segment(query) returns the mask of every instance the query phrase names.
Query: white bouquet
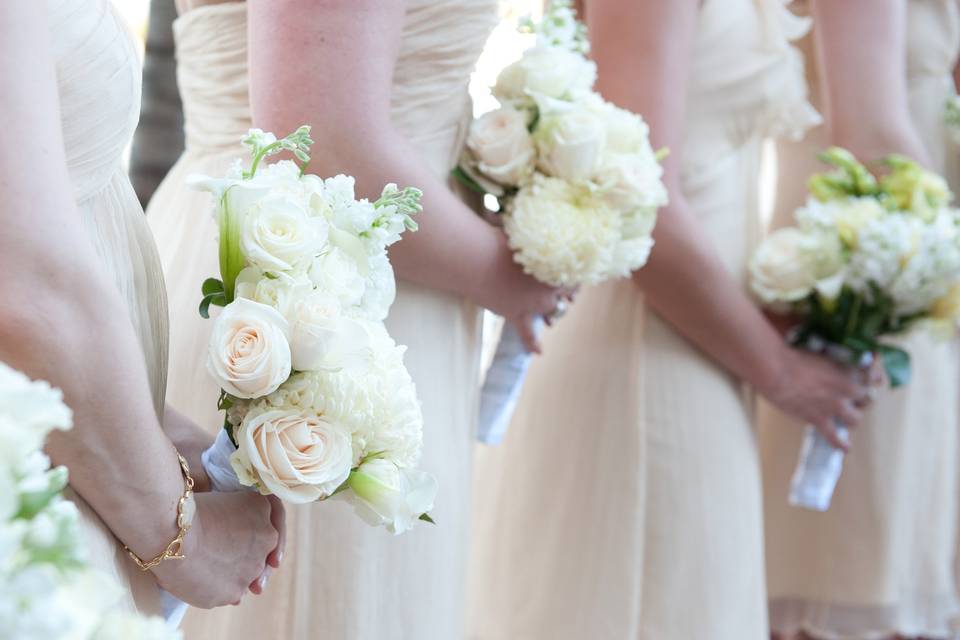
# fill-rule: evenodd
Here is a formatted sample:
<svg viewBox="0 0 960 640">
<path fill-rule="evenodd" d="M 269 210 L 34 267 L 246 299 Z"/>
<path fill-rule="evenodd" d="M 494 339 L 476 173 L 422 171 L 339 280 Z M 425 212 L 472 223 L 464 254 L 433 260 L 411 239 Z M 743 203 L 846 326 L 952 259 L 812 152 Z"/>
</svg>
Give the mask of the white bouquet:
<svg viewBox="0 0 960 640">
<path fill-rule="evenodd" d="M 121 588 L 106 575 L 87 567 L 76 507 L 60 495 L 68 480 L 65 467 L 50 468 L 50 461 L 40 450 L 49 431 L 70 429 L 73 415 L 63 402 L 61 392 L 42 381 L 34 382 L 0 362 L 0 638 L 22 640 L 124 640 L 131 638 L 150 640 L 177 640 L 182 637 L 159 618 L 146 618 L 113 610 L 122 595 Z"/>
<path fill-rule="evenodd" d="M 218 490 L 237 490 L 243 485 L 297 504 L 338 496 L 352 503 L 362 518 L 397 535 L 411 529 L 418 519 L 428 521 L 437 488 L 435 479 L 417 468 L 421 450 L 422 416 L 414 384 L 402 361 L 405 348 L 394 343 L 383 323 L 395 296 L 395 279 L 386 251 L 405 231 L 417 229 L 410 215 L 420 211 L 420 191 L 388 184 L 376 202 L 355 198 L 353 178 L 341 175 L 325 180 L 305 172 L 311 142 L 306 125 L 282 140 L 254 128 L 243 140 L 253 156 L 248 171 L 237 164 L 226 178 L 191 177 L 192 185 L 213 193 L 220 236 L 220 277 L 205 280 L 200 312 L 206 318 L 211 304 L 225 307 L 214 320 L 207 367 L 222 389 L 219 405 L 225 412 L 225 427 L 216 444 L 204 454 L 204 465 Z M 286 150 L 297 158 L 263 166 L 264 158 Z"/>
<path fill-rule="evenodd" d="M 596 64 L 586 57 L 589 49 L 585 26 L 578 21 L 569 0 L 553 1 L 539 24 L 526 21 L 521 29 L 535 34 L 535 45 L 499 74 L 492 92 L 502 105 L 472 122 L 464 155 L 453 174 L 470 189 L 498 197 L 504 227 L 516 261 L 532 276 L 549 285 L 572 288 L 627 276 L 645 264 L 651 250 L 657 209 L 667 203 L 667 192 L 662 180 L 661 155 L 650 146 L 648 127 L 641 117 L 605 101 L 592 89 L 596 78 Z M 502 438 L 515 405 L 530 358 L 515 331 L 506 327 L 483 390 L 478 439 L 492 445 Z"/>
<path fill-rule="evenodd" d="M 878 180 L 846 150 L 833 148 L 820 156 L 837 170 L 810 178 L 811 198 L 796 213 L 796 226 L 776 230 L 756 249 L 750 264 L 752 288 L 763 303 L 775 310 L 796 314 L 801 320 L 793 339 L 798 346 L 813 349 L 851 366 L 867 366 L 879 355 L 893 387 L 908 383 L 910 375 L 909 353 L 882 341 L 885 337 L 902 333 L 920 322 L 935 328 L 953 330 L 960 308 L 960 218 L 956 209 L 948 208 L 952 195 L 944 179 L 903 156 L 890 156 L 883 161 L 889 172 Z M 814 428 L 807 427 L 801 459 L 793 479 L 790 503 L 817 510 L 827 510 L 842 467 L 842 452 L 833 448 Z M 838 424 L 842 438 L 847 430 Z"/>
</svg>

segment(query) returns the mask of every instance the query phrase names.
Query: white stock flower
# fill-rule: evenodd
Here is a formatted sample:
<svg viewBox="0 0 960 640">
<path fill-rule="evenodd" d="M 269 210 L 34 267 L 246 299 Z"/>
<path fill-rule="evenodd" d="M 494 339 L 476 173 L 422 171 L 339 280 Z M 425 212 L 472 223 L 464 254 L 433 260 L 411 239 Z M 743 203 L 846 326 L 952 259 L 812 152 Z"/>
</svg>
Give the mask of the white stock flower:
<svg viewBox="0 0 960 640">
<path fill-rule="evenodd" d="M 372 526 L 384 526 L 393 534 L 398 535 L 412 529 L 420 517 L 432 509 L 438 487 L 436 479 L 428 473 L 413 469 L 403 469 L 388 460 L 373 458 L 363 463 L 349 478 L 349 485 L 352 491 L 341 494 L 354 506 L 357 514 Z"/>
<path fill-rule="evenodd" d="M 0 466 L 16 464 L 41 447 L 50 430 L 66 430 L 72 426 L 72 412 L 63 404 L 61 391 L 51 387 L 46 381 L 32 381 L 25 375 L 0 362 Z"/>
<path fill-rule="evenodd" d="M 241 249 L 246 259 L 252 264 L 266 271 L 290 271 L 307 265 L 324 247 L 327 235 L 327 228 L 325 219 L 310 216 L 305 207 L 285 197 L 264 198 L 257 210 L 246 215 L 241 236 Z"/>
<path fill-rule="evenodd" d="M 547 116 L 542 116 L 533 134 L 534 141 L 538 152 L 537 165 L 547 176 L 573 181 L 590 179 L 594 176 L 606 143 L 606 129 L 602 120 L 588 109 L 575 108 Z"/>
<path fill-rule="evenodd" d="M 366 329 L 356 320 L 344 316 L 338 299 L 326 293 L 316 292 L 302 298 L 294 305 L 290 317 L 290 345 L 293 369 L 299 371 L 324 370 L 335 370 L 356 365 L 370 358 L 369 338 Z"/>
<path fill-rule="evenodd" d="M 275 390 L 289 377 L 291 370 L 291 354 L 289 344 L 289 325 L 280 313 L 272 307 L 242 298 L 238 298 L 223 309 L 214 322 L 208 350 L 207 368 L 217 382 L 228 394 L 241 398 L 255 398 L 264 396 Z"/>
<path fill-rule="evenodd" d="M 529 177 L 533 169 L 534 147 L 527 128 L 527 115 L 510 106 L 505 106 L 487 113 L 473 121 L 466 143 L 477 162 L 477 169 L 488 178 L 501 185 L 508 186 L 517 186 Z"/>
<path fill-rule="evenodd" d="M 232 466 L 246 468 L 250 473 L 238 474 L 242 482 L 245 477 L 255 477 L 261 491 L 295 504 L 308 503 L 330 496 L 348 477 L 354 459 L 350 432 L 342 425 L 323 416 L 318 416 L 295 406 L 278 408 L 265 403 L 251 410 L 235 433 L 238 448 L 232 457 Z"/>
</svg>

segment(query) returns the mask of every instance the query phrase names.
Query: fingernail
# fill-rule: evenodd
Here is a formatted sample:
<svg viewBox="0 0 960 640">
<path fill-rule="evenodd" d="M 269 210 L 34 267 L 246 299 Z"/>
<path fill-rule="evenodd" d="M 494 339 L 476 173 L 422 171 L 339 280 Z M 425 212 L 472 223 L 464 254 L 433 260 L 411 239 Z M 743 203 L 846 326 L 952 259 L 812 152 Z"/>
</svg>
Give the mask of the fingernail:
<svg viewBox="0 0 960 640">
<path fill-rule="evenodd" d="M 267 575 L 263 575 L 258 579 L 258 584 L 261 590 L 263 590 L 264 589 L 266 585 L 268 580 L 268 576 Z"/>
<path fill-rule="evenodd" d="M 283 561 L 284 553 L 283 551 L 279 551 L 276 556 L 277 565 L 279 566 L 282 562 Z"/>
</svg>

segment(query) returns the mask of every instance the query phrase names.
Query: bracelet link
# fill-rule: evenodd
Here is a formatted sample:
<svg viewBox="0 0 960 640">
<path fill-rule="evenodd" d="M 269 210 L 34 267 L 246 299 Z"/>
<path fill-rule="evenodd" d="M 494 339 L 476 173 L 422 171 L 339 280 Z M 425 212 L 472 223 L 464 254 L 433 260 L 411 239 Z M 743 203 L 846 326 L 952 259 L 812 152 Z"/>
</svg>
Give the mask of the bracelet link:
<svg viewBox="0 0 960 640">
<path fill-rule="evenodd" d="M 188 463 L 181 454 L 177 452 L 178 459 L 184 479 L 184 492 L 178 501 L 177 508 L 177 525 L 179 530 L 177 535 L 160 554 L 146 562 L 133 552 L 128 546 L 124 545 L 124 549 L 130 557 L 142 571 L 148 571 L 157 566 L 166 560 L 182 560 L 186 557 L 183 553 L 183 543 L 185 536 L 190 529 L 196 512 L 196 505 L 193 492 L 194 480 L 191 476 Z"/>
</svg>

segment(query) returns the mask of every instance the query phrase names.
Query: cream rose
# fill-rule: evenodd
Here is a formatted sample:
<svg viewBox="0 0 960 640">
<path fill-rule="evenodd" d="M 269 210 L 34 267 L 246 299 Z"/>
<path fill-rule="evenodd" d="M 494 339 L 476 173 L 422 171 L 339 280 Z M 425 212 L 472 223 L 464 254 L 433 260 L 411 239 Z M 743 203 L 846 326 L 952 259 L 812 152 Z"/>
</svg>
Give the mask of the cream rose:
<svg viewBox="0 0 960 640">
<path fill-rule="evenodd" d="M 398 535 L 411 529 L 420 517 L 432 509 L 438 487 L 436 479 L 425 472 L 413 469 L 402 469 L 388 460 L 374 458 L 363 463 L 355 472 L 351 473 L 348 483 L 351 489 L 345 496 L 354 506 L 359 516 L 372 526 L 385 526 L 391 533 Z"/>
<path fill-rule="evenodd" d="M 591 179 L 598 167 L 599 160 L 604 149 L 606 136 L 603 121 L 585 108 L 558 113 L 553 116 L 545 117 L 535 131 L 533 136 L 538 152 L 538 166 L 549 176 L 571 181 Z"/>
<path fill-rule="evenodd" d="M 217 382 L 228 394 L 241 398 L 257 398 L 273 393 L 291 374 L 291 356 L 288 323 L 278 311 L 272 307 L 239 297 L 224 308 L 221 314 L 215 319 L 208 349 L 207 367 Z"/>
<path fill-rule="evenodd" d="M 234 467 L 245 466 L 258 481 L 260 491 L 265 494 L 273 494 L 285 501 L 297 504 L 308 503 L 330 496 L 349 476 L 353 461 L 353 453 L 350 433 L 341 425 L 326 420 L 322 417 L 302 413 L 295 409 L 281 408 L 250 412 L 235 434 L 238 447 Z M 251 476 L 237 473 L 242 480 Z"/>
<path fill-rule="evenodd" d="M 321 291 L 302 298 L 294 307 L 290 317 L 290 344 L 293 368 L 298 371 L 336 370 L 356 365 L 371 358 L 367 331 L 361 323 L 343 315 L 338 299 Z"/>
<path fill-rule="evenodd" d="M 791 226 L 774 232 L 761 243 L 752 257 L 749 267 L 752 278 L 752 288 L 762 301 L 769 304 L 797 302 L 808 296 L 821 285 L 823 294 L 837 293 L 836 280 L 842 285 L 842 280 L 839 276 L 842 267 L 841 250 L 836 238 L 823 234 L 809 234 Z"/>
<path fill-rule="evenodd" d="M 364 296 L 366 285 L 366 279 L 360 268 L 366 265 L 367 259 L 364 255 L 363 262 L 359 261 L 346 251 L 337 246 L 331 246 L 321 257 L 315 260 L 309 272 L 309 276 L 314 285 L 320 290 L 337 298 L 344 309 L 348 310 L 360 304 Z"/>
<path fill-rule="evenodd" d="M 327 222 L 322 218 L 309 215 L 305 207 L 286 197 L 266 198 L 255 211 L 248 214 L 244 222 L 240 240 L 241 249 L 248 262 L 266 271 L 289 271 L 305 265 L 323 249 L 327 236 Z"/>
<path fill-rule="evenodd" d="M 506 106 L 485 114 L 473 122 L 466 144 L 478 162 L 478 169 L 486 176 L 499 184 L 507 186 L 517 186 L 529 176 L 533 169 L 534 147 L 527 129 L 526 114 L 512 107 Z"/>
</svg>

